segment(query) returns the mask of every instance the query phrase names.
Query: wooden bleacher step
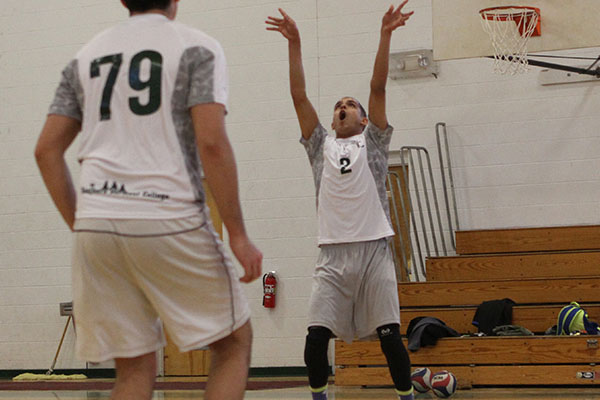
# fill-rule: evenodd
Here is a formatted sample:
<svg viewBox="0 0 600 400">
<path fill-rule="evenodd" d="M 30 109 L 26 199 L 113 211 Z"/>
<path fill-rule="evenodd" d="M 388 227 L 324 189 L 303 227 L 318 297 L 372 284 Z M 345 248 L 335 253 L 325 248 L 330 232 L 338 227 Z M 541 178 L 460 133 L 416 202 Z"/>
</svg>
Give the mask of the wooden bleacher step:
<svg viewBox="0 0 600 400">
<path fill-rule="evenodd" d="M 597 336 L 536 336 L 513 337 L 481 337 L 441 338 L 434 347 L 424 347 L 410 355 L 413 367 L 426 366 L 434 371 L 448 369 L 457 376 L 459 387 L 468 387 L 474 385 L 529 385 L 533 382 L 540 384 L 573 385 L 591 385 L 600 383 L 600 368 L 595 365 L 600 358 Z M 572 301 L 577 301 L 583 305 L 592 320 L 598 321 L 600 316 L 600 276 L 568 277 L 568 272 L 562 271 L 566 276 L 472 281 L 444 281 L 416 283 L 400 283 L 398 287 L 401 307 L 402 333 L 406 335 L 406 328 L 413 318 L 421 316 L 431 316 L 439 318 L 462 334 L 476 331 L 471 322 L 477 307 L 483 301 L 511 297 L 517 304 L 513 309 L 513 323 L 527 328 L 536 333 L 543 332 L 555 323 L 558 313 L 562 307 Z M 350 345 L 336 340 L 336 385 L 392 385 L 391 379 L 378 341 L 355 342 Z M 593 379 L 582 379 L 577 377 L 592 375 Z"/>
<path fill-rule="evenodd" d="M 469 337 L 445 338 L 432 347 L 422 347 L 418 351 L 410 353 L 411 361 L 414 365 L 425 365 L 429 366 L 446 365 L 467 365 L 471 364 L 482 365 L 509 364 L 555 364 L 557 359 L 563 360 L 557 364 L 578 364 L 597 363 L 600 358 L 600 352 L 597 337 L 587 336 L 572 337 L 564 336 L 540 336 L 518 337 Z M 385 365 L 386 361 L 378 341 L 356 342 L 349 344 L 342 341 L 336 341 L 336 363 L 348 366 L 371 365 Z M 470 347 L 469 353 L 463 350 Z"/>
<path fill-rule="evenodd" d="M 440 307 L 428 309 L 416 308 L 403 308 L 401 311 L 401 334 L 406 335 L 408 326 L 411 320 L 415 318 L 425 316 L 438 318 L 457 331 L 463 334 L 471 334 L 477 332 L 477 328 L 472 323 L 477 307 L 474 306 L 470 307 Z M 513 306 L 513 324 L 522 326 L 537 334 L 542 334 L 549 328 L 556 323 L 558 314 L 564 305 L 519 306 Z M 600 321 L 600 303 L 582 304 L 591 321 Z"/>
<path fill-rule="evenodd" d="M 434 368 L 434 373 L 445 369 L 452 371 L 457 377 L 459 390 L 476 386 L 512 386 L 541 384 L 546 385 L 596 385 L 600 383 L 598 378 L 587 380 L 576 377 L 584 372 L 590 373 L 597 377 L 600 376 L 600 366 L 596 365 L 492 365 L 488 366 L 439 366 Z M 374 367 L 364 368 L 349 367 L 336 370 L 335 382 L 336 386 L 389 386 L 392 380 L 387 367 Z M 433 399 L 425 395 L 425 399 Z"/>
<path fill-rule="evenodd" d="M 418 317 L 428 316 L 438 318 L 462 334 L 476 333 L 476 328 L 471 324 L 478 306 L 484 301 L 511 298 L 514 302 L 512 323 L 530 329 L 536 336 L 440 338 L 434 347 L 424 347 L 410 354 L 413 367 L 428 367 L 434 372 L 447 368 L 457 376 L 459 387 L 478 385 L 596 385 L 600 382 L 600 367 L 595 364 L 600 361 L 599 336 L 569 336 L 541 335 L 556 322 L 558 314 L 563 307 L 573 301 L 580 303 L 593 321 L 600 322 L 600 226 L 573 226 L 563 227 L 462 231 L 456 234 L 457 256 L 427 258 L 427 282 L 402 282 L 398 286 L 401 309 L 401 332 L 404 336 L 410 321 Z M 336 385 L 391 385 L 392 381 L 378 341 L 355 342 L 350 345 L 338 340 L 335 345 Z"/>
<path fill-rule="evenodd" d="M 588 250 L 600 250 L 600 225 L 586 225 L 584 226 L 548 227 L 540 228 L 524 228 L 481 230 L 460 231 L 456 232 L 456 252 L 461 255 L 482 254 L 528 252 Z"/>
<path fill-rule="evenodd" d="M 584 251 L 576 252 L 570 251 L 568 252 L 538 253 L 525 253 L 494 255 L 480 255 L 445 257 L 431 257 L 426 260 L 427 281 L 451 281 L 488 280 L 514 278 L 525 278 L 566 276 L 571 277 L 600 276 L 600 251 Z"/>
<path fill-rule="evenodd" d="M 595 303 L 600 299 L 600 276 L 594 277 L 562 278 L 546 278 L 512 279 L 488 281 L 429 282 L 402 283 L 398 284 L 401 309 L 415 307 L 458 306 L 477 306 L 484 301 L 506 298 L 510 298 L 518 304 L 548 304 L 565 305 L 573 301 L 581 303 Z"/>
<path fill-rule="evenodd" d="M 534 337 L 447 338 L 440 340 L 436 346 L 422 348 L 410 354 L 413 367 L 425 366 L 435 371 L 447 369 L 453 372 L 457 377 L 460 387 L 468 387 L 474 385 L 513 385 L 536 384 L 587 385 L 600 383 L 600 369 L 595 364 L 600 358 L 597 339 L 590 336 L 568 337 L 541 336 Z M 347 343 L 336 340 L 336 364 L 344 366 L 336 370 L 335 381 L 337 385 L 388 385 L 392 382 L 385 364 L 385 360 L 377 341 Z M 577 377 L 577 372 L 590 371 L 597 373 L 598 379 L 585 380 Z M 530 376 L 542 378 L 532 382 Z"/>
</svg>

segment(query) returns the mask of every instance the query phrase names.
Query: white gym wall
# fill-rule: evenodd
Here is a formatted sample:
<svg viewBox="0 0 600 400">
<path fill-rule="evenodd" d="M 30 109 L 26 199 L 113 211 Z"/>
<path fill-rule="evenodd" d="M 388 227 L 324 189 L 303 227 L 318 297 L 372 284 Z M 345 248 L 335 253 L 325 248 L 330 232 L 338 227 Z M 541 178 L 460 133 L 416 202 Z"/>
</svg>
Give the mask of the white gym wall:
<svg viewBox="0 0 600 400">
<path fill-rule="evenodd" d="M 265 31 L 264 19 L 283 7 L 296 19 L 301 30 L 308 92 L 326 127 L 330 125 L 333 103 L 344 95 L 355 96 L 366 105 L 381 18 L 390 0 L 220 0 L 181 0 L 179 20 L 206 31 L 222 43 L 228 60 L 231 89 L 227 126 L 237 157 L 243 209 L 251 235 L 265 254 L 264 271 L 276 270 L 280 279 L 275 310 L 266 310 L 261 306 L 262 292 L 260 281 L 246 286 L 253 313 L 254 343 L 252 367 L 302 366 L 307 306 L 313 267 L 317 255 L 314 187 L 309 164 L 298 140 L 300 133 L 288 91 L 287 43 L 279 34 Z M 538 68 L 516 78 L 492 75 L 491 59 L 441 61 L 439 77 L 388 82 L 388 118 L 396 129 L 391 148 L 395 151 L 404 145 L 428 146 L 436 161 L 434 126 L 441 121 L 448 125 L 461 225 L 465 229 L 586 224 L 599 223 L 600 173 L 600 87 L 597 82 L 543 87 L 537 83 Z M 3 0 L 0 9 L 0 370 L 49 368 L 67 318 L 59 316 L 58 303 L 70 300 L 70 235 L 45 190 L 34 161 L 33 149 L 62 69 L 79 48 L 96 33 L 128 17 L 118 0 Z M 397 30 L 392 41 L 392 51 L 432 48 L 431 0 L 411 0 L 406 8 L 416 10 L 407 27 Z M 73 355 L 73 332 L 70 328 L 56 368 L 85 368 Z M 78 168 L 74 159 L 76 143 L 67 155 L 76 181 Z M 596 57 L 598 48 L 576 53 Z"/>
</svg>

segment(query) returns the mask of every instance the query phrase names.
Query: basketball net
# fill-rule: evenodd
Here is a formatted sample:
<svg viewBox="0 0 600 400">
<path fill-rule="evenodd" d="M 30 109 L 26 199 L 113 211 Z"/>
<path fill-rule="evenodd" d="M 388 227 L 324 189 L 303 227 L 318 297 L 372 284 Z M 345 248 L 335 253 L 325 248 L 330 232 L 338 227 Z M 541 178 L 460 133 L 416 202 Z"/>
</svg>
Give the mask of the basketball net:
<svg viewBox="0 0 600 400">
<path fill-rule="evenodd" d="M 539 35 L 540 26 L 539 25 L 539 10 L 531 7 L 527 7 L 509 6 L 510 7 L 497 7 L 480 10 L 483 28 L 489 35 L 491 39 L 494 52 L 494 72 L 500 74 L 508 74 L 512 75 L 525 72 L 529 69 L 527 57 L 527 43 L 530 37 L 535 33 Z"/>
</svg>

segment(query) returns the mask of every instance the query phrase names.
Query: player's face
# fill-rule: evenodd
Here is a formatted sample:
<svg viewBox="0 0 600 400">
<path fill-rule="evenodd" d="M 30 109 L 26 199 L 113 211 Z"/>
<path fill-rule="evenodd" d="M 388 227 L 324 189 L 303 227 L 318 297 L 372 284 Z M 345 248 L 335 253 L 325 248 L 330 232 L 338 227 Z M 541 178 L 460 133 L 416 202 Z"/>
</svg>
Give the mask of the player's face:
<svg viewBox="0 0 600 400">
<path fill-rule="evenodd" d="M 358 101 L 351 97 L 344 97 L 335 104 L 333 117 L 332 128 L 336 133 L 336 137 L 348 137 L 360 134 L 368 122 L 367 118 L 362 115 Z"/>
</svg>

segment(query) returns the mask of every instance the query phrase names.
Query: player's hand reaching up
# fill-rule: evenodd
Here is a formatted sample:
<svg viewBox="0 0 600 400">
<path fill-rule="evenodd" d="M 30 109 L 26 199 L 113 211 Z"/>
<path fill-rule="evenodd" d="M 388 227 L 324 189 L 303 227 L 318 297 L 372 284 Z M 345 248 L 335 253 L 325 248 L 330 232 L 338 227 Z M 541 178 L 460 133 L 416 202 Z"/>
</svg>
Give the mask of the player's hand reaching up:
<svg viewBox="0 0 600 400">
<path fill-rule="evenodd" d="M 385 14 L 382 19 L 382 28 L 381 26 L 382 33 L 390 33 L 400 26 L 404 26 L 406 22 L 414 12 L 404 13 L 401 11 L 408 1 L 409 0 L 404 0 L 395 10 L 392 4 Z"/>
<path fill-rule="evenodd" d="M 284 37 L 290 41 L 296 41 L 300 39 L 299 31 L 295 22 L 283 9 L 280 8 L 278 9 L 281 14 L 283 18 L 268 16 L 268 20 L 264 22 L 269 25 L 266 29 L 272 31 L 277 31 L 281 33 Z"/>
</svg>

